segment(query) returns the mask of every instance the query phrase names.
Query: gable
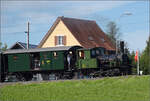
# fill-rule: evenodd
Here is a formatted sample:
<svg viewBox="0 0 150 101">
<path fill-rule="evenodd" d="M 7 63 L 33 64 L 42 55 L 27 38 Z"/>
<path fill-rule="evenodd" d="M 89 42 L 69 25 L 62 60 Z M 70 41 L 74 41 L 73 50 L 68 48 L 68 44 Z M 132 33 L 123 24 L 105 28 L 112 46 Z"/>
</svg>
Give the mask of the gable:
<svg viewBox="0 0 150 101">
<path fill-rule="evenodd" d="M 24 47 L 19 45 L 20 44 L 17 44 L 15 45 L 9 49 L 26 49 Z"/>
<path fill-rule="evenodd" d="M 56 46 L 55 43 L 55 36 L 66 36 L 66 46 L 70 46 L 77 45 L 81 46 L 81 45 L 78 41 L 72 34 L 68 29 L 64 23 L 60 20 L 59 20 L 58 24 L 54 27 L 53 31 L 46 34 L 49 34 L 49 36 L 47 36 L 47 38 L 44 43 L 40 46 L 41 48 L 50 47 L 55 47 Z"/>
<path fill-rule="evenodd" d="M 8 49 L 27 49 L 27 44 L 25 43 L 19 42 L 17 42 Z M 37 46 L 38 45 L 29 44 L 29 48 L 31 49 L 32 48 L 36 48 Z"/>
<path fill-rule="evenodd" d="M 73 18 L 62 17 L 58 17 L 55 22 L 47 33 L 44 37 L 40 43 L 38 47 L 40 48 L 43 47 L 54 47 L 56 42 L 54 37 L 57 36 L 62 35 L 60 36 L 65 36 L 65 38 L 67 41 L 65 45 L 67 46 L 78 45 L 79 45 L 85 48 L 102 47 L 106 48 L 108 50 L 115 50 L 115 46 L 113 45 L 111 41 L 108 37 L 101 29 L 96 23 L 95 21 L 89 20 L 85 20 Z"/>
</svg>

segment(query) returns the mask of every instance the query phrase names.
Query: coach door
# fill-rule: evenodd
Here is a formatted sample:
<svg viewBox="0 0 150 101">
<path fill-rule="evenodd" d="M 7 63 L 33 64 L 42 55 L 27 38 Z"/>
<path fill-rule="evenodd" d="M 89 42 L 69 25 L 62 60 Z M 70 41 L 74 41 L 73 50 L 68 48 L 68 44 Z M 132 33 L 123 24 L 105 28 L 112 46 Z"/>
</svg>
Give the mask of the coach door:
<svg viewBox="0 0 150 101">
<path fill-rule="evenodd" d="M 40 66 L 40 54 L 38 53 L 30 53 L 31 67 L 33 70 L 39 70 Z"/>
<path fill-rule="evenodd" d="M 53 68 L 52 66 L 53 70 L 60 70 L 64 69 L 64 54 L 63 53 L 65 52 L 60 51 L 51 52 L 53 53 L 52 62 L 52 64 Z"/>
<path fill-rule="evenodd" d="M 40 55 L 40 59 L 41 67 L 40 65 L 41 69 L 42 70 L 52 70 L 53 69 L 52 66 L 52 52 L 41 52 Z"/>
</svg>

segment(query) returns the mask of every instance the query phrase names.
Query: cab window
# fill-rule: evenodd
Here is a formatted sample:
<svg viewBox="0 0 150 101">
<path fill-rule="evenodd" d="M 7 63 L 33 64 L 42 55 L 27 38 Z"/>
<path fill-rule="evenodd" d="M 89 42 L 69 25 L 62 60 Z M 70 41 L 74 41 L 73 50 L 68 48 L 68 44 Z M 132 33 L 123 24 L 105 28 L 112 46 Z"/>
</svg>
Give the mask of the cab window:
<svg viewBox="0 0 150 101">
<path fill-rule="evenodd" d="M 95 58 L 96 56 L 96 51 L 95 50 L 91 50 L 91 58 Z"/>
<path fill-rule="evenodd" d="M 99 57 L 100 53 L 100 52 L 97 48 L 96 53 Z"/>
</svg>

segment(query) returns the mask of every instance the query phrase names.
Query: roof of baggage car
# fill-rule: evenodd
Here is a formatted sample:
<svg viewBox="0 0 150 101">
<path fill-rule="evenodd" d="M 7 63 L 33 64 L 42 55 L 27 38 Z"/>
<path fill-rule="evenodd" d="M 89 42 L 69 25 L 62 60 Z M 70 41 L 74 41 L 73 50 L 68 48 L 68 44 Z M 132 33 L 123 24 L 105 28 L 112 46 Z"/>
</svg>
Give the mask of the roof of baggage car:
<svg viewBox="0 0 150 101">
<path fill-rule="evenodd" d="M 76 48 L 81 48 L 81 46 L 60 46 L 58 47 L 53 47 L 45 48 L 41 48 L 27 49 L 19 49 L 7 50 L 3 53 L 5 54 L 9 54 L 22 53 L 29 53 L 40 52 L 53 51 L 63 51 L 70 50 Z"/>
</svg>

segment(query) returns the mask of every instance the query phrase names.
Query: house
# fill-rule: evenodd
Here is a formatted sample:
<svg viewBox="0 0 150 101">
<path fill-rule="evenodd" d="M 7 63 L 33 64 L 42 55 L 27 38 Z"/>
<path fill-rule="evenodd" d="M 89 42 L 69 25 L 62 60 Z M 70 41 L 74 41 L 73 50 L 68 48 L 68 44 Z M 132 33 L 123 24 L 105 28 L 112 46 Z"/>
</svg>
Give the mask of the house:
<svg viewBox="0 0 150 101">
<path fill-rule="evenodd" d="M 58 17 L 52 26 L 41 41 L 38 46 L 38 48 L 52 47 L 59 46 L 70 46 L 77 45 L 81 46 L 85 48 L 102 47 L 103 47 L 110 51 L 115 51 L 115 47 L 107 36 L 96 23 L 96 21 L 71 18 L 64 17 L 62 16 L 63 17 Z"/>
<path fill-rule="evenodd" d="M 27 49 L 27 44 L 25 43 L 19 42 L 17 42 L 8 49 Z M 37 46 L 38 45 L 29 44 L 29 48 L 31 49 L 32 48 L 36 48 Z"/>
</svg>

